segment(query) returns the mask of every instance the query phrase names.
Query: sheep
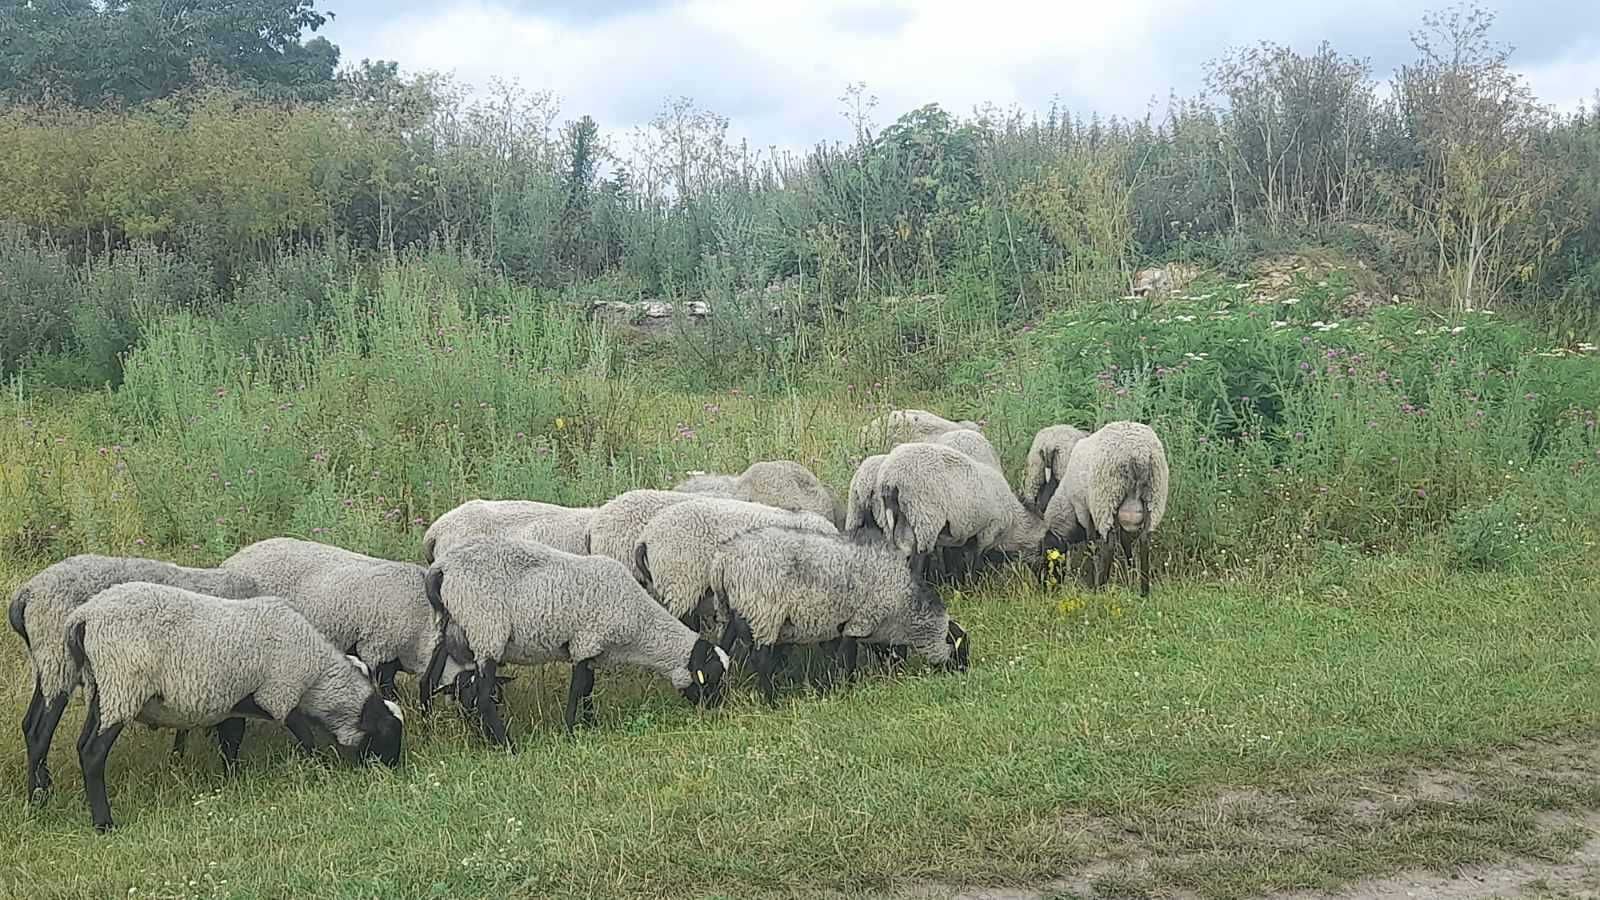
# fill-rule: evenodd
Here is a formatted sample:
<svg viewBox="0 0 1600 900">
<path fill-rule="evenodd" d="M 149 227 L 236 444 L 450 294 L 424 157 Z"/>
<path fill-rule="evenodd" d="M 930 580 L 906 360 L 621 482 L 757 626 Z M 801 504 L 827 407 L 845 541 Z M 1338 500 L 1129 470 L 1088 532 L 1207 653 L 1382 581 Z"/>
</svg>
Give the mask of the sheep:
<svg viewBox="0 0 1600 900">
<path fill-rule="evenodd" d="M 873 511 L 876 504 L 878 471 L 888 454 L 877 454 L 866 458 L 858 466 L 850 483 L 846 508 L 844 532 L 848 534 L 864 533 L 882 535 Z"/>
<path fill-rule="evenodd" d="M 539 542 L 568 552 L 582 555 L 588 553 L 588 531 L 594 508 L 573 508 L 535 501 L 473 499 L 460 505 L 442 515 L 430 525 L 424 536 L 424 562 L 430 564 L 452 543 L 474 535 L 501 534 Z"/>
<path fill-rule="evenodd" d="M 970 573 L 980 554 L 993 549 L 1005 553 L 1036 553 L 1046 532 L 1041 517 L 1024 506 L 1013 494 L 1002 473 L 946 446 L 926 443 L 906 443 L 893 448 L 879 468 L 874 514 L 879 527 L 901 551 L 910 555 L 914 572 L 921 575 L 935 547 L 961 547 L 964 551 L 964 569 Z"/>
<path fill-rule="evenodd" d="M 694 499 L 695 495 L 683 492 L 642 489 L 625 492 L 599 507 L 590 523 L 589 552 L 594 555 L 607 557 L 622 563 L 641 585 L 645 576 L 635 568 L 634 550 L 640 534 L 650 519 L 669 506 Z"/>
<path fill-rule="evenodd" d="M 1133 561 L 1133 546 L 1137 545 L 1141 596 L 1149 596 L 1149 549 L 1151 533 L 1159 526 L 1167 502 L 1169 470 L 1163 444 L 1153 430 L 1140 423 L 1121 421 L 1107 424 L 1075 444 L 1061 476 L 1061 486 L 1052 498 L 1044 516 L 1050 541 L 1063 547 L 1090 538 L 1099 540 L 1094 569 L 1094 587 L 1105 585 L 1114 551 L 1113 538 L 1117 538 L 1130 565 Z"/>
<path fill-rule="evenodd" d="M 1074 447 L 1087 433 L 1071 425 L 1059 424 L 1042 428 L 1034 437 L 1027 458 L 1024 480 L 1020 494 L 1023 500 L 1041 513 L 1048 508 L 1051 499 L 1059 488 L 1062 474 L 1067 465 Z"/>
<path fill-rule="evenodd" d="M 925 442 L 949 447 L 963 453 L 1003 474 L 1004 466 L 997 452 L 991 443 L 981 432 L 965 428 L 949 431 L 927 438 Z"/>
<path fill-rule="evenodd" d="M 963 429 L 981 431 L 981 427 L 971 420 L 951 421 L 931 412 L 915 409 L 902 409 L 893 411 L 870 422 L 861 429 L 860 442 L 862 446 L 882 446 L 885 441 L 891 445 L 903 442 L 918 442 L 948 431 Z"/>
<path fill-rule="evenodd" d="M 782 645 L 831 643 L 837 640 L 847 679 L 855 676 L 857 642 L 910 646 L 934 664 L 964 671 L 970 649 L 965 631 L 949 618 L 945 605 L 928 584 L 909 570 L 903 556 L 887 543 L 781 527 L 766 527 L 744 532 L 723 543 L 714 560 L 711 583 L 719 603 L 727 607 L 735 632 L 752 646 L 751 662 L 766 702 L 776 702 L 772 676 L 776 666 L 775 649 Z"/>
<path fill-rule="evenodd" d="M 536 664 L 559 659 L 574 664 L 563 723 L 572 733 L 581 707 L 586 721 L 594 720 L 592 697 L 595 666 L 634 665 L 662 674 L 692 703 L 717 704 L 729 662 L 727 654 L 681 622 L 648 595 L 620 562 L 600 556 L 578 556 L 530 542 L 485 536 L 459 544 L 437 560 L 427 573 L 428 598 L 447 623 L 445 636 L 425 679 L 429 690 L 445 656 L 476 669 L 482 682 L 492 684 L 501 663 Z M 488 691 L 476 691 L 479 723 L 489 740 L 510 747 L 505 726 Z"/>
<path fill-rule="evenodd" d="M 226 598 L 252 597 L 262 592 L 252 580 L 240 574 L 213 569 L 184 567 L 153 559 L 85 554 L 66 558 L 39 572 L 17 591 L 8 609 L 8 623 L 23 641 L 34 673 L 34 690 L 21 725 L 26 747 L 29 797 L 41 801 L 52 785 L 47 764 L 48 752 L 74 682 L 74 669 L 63 645 L 64 624 L 69 614 L 96 594 L 121 582 L 140 581 L 171 585 Z M 180 732 L 173 749 L 181 750 L 185 736 Z"/>
<path fill-rule="evenodd" d="M 810 512 L 828 519 L 838 528 L 842 523 L 842 513 L 835 497 L 808 468 L 798 463 L 786 460 L 755 462 L 738 476 L 699 474 L 677 485 L 675 491 L 708 495 L 756 503 L 796 512 Z"/>
<path fill-rule="evenodd" d="M 440 640 L 442 625 L 428 602 L 424 585 L 426 569 L 413 563 L 382 560 L 326 544 L 289 538 L 274 538 L 248 545 L 221 563 L 221 568 L 252 579 L 263 591 L 283 597 L 330 640 L 373 667 L 381 690 L 389 700 L 396 697 L 394 680 L 397 670 L 422 675 Z M 452 680 L 458 673 L 453 666 L 447 674 Z"/>
<path fill-rule="evenodd" d="M 709 592 L 710 571 L 718 545 L 744 531 L 772 524 L 837 535 L 837 530 L 829 520 L 810 513 L 796 513 L 742 501 L 704 496 L 660 511 L 643 529 L 635 549 L 635 569 L 643 575 L 642 584 L 675 616 L 697 630 L 706 624 L 707 615 L 716 620 L 716 610 L 703 604 Z M 725 641 L 722 649 L 730 649 Z"/>
<path fill-rule="evenodd" d="M 230 770 L 236 765 L 245 716 L 280 721 L 304 744 L 311 742 L 314 724 L 331 732 L 339 744 L 368 761 L 378 760 L 392 767 L 400 762 L 403 727 L 400 708 L 380 696 L 367 668 L 344 654 L 279 598 L 221 599 L 166 585 L 132 582 L 110 587 L 66 616 L 64 645 L 74 671 L 86 686 L 88 711 L 78 746 L 93 827 L 102 832 L 114 827 L 104 784 L 107 755 L 128 720 L 181 729 L 214 725 Z"/>
</svg>

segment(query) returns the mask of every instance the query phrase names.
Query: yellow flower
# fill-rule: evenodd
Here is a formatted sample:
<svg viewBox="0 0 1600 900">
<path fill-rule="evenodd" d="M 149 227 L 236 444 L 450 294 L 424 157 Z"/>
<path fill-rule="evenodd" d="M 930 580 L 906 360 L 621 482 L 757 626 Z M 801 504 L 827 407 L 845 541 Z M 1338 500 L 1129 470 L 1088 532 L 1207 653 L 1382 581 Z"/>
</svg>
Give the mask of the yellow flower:
<svg viewBox="0 0 1600 900">
<path fill-rule="evenodd" d="M 1120 618 L 1123 613 L 1123 608 L 1117 605 L 1113 605 L 1111 608 L 1111 614 L 1113 618 Z"/>
<path fill-rule="evenodd" d="M 566 425 L 566 420 L 562 417 L 557 416 L 554 421 L 554 425 L 557 430 L 565 429 Z"/>
<path fill-rule="evenodd" d="M 1063 555 L 1059 549 L 1051 549 L 1046 553 L 1046 558 L 1050 561 L 1054 562 L 1062 559 Z"/>
</svg>

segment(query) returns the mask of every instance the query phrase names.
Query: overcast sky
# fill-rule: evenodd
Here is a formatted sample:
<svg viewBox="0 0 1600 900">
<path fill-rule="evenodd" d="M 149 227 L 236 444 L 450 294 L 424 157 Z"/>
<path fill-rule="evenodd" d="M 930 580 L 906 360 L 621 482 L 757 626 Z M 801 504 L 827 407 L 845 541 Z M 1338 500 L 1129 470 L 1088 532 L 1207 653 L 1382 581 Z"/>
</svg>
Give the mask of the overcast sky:
<svg viewBox="0 0 1600 900">
<path fill-rule="evenodd" d="M 404 69 L 453 72 L 460 81 L 480 86 L 496 75 L 560 95 L 563 119 L 590 114 L 608 131 L 645 123 L 669 96 L 685 95 L 732 120 L 732 132 L 757 144 L 797 147 L 850 135 L 839 99 L 848 83 L 863 81 L 880 102 L 874 118 L 881 127 L 906 110 L 934 101 L 961 113 L 985 101 L 1043 111 L 1056 96 L 1073 111 L 1140 116 L 1151 101 L 1199 90 L 1203 62 L 1230 46 L 1270 39 L 1308 51 L 1325 38 L 1343 53 L 1367 57 L 1382 78 L 1413 56 L 1408 34 L 1440 0 L 1040 0 L 796 0 L 318 0 L 336 19 L 321 31 L 341 47 L 347 64 L 367 57 L 398 60 Z M 1495 38 L 1517 48 L 1513 60 L 1544 101 L 1569 110 L 1600 88 L 1600 19 L 1595 0 L 1509 0 L 1499 4 Z"/>
</svg>

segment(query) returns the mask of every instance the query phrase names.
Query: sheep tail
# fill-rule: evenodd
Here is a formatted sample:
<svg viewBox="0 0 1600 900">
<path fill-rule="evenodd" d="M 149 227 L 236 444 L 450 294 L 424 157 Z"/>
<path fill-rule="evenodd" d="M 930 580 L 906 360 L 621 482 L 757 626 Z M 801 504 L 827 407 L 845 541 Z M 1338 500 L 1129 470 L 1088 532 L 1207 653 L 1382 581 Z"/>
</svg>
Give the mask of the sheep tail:
<svg viewBox="0 0 1600 900">
<path fill-rule="evenodd" d="M 25 619 L 25 610 L 29 597 L 28 589 L 24 588 L 17 592 L 8 609 L 8 622 L 12 630 L 21 638 L 25 645 L 31 649 L 31 643 L 26 630 Z"/>
<path fill-rule="evenodd" d="M 442 568 L 434 567 L 429 570 L 425 578 L 425 592 L 430 605 L 437 614 L 448 617 L 448 612 L 442 600 L 442 584 L 445 572 Z"/>
<path fill-rule="evenodd" d="M 880 523 L 883 530 L 898 547 L 915 551 L 916 547 L 916 540 L 910 523 L 901 505 L 898 486 L 890 485 L 882 488 L 880 492 L 884 514 L 884 521 Z"/>
<path fill-rule="evenodd" d="M 72 625 L 68 630 L 65 639 L 66 649 L 75 668 L 81 672 L 89 666 L 84 644 L 87 622 L 80 620 Z"/>
<path fill-rule="evenodd" d="M 641 583 L 648 587 L 652 580 L 648 559 L 648 548 L 644 542 L 640 541 L 634 547 L 634 564 L 641 578 Z"/>
<path fill-rule="evenodd" d="M 426 564 L 431 566 L 436 560 L 435 554 L 437 539 L 436 537 L 430 537 L 425 539 L 423 549 L 423 555 Z"/>
</svg>

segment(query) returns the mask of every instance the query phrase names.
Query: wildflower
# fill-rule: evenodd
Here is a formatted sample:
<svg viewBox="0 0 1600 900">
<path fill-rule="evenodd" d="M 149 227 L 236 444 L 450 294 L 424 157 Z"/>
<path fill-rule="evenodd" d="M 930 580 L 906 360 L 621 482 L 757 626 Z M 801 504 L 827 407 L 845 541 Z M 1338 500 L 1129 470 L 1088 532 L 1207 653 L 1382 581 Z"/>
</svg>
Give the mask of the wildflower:
<svg viewBox="0 0 1600 900">
<path fill-rule="evenodd" d="M 1051 548 L 1046 555 L 1047 560 L 1054 562 L 1061 560 L 1064 556 L 1059 549 Z"/>
<path fill-rule="evenodd" d="M 1296 441 L 1303 441 L 1305 438 L 1305 433 L 1302 431 L 1298 431 L 1294 433 L 1293 438 Z"/>
<path fill-rule="evenodd" d="M 1274 320 L 1270 322 L 1270 327 L 1275 328 L 1282 328 L 1287 326 L 1289 322 L 1281 320 Z"/>
<path fill-rule="evenodd" d="M 137 546 L 142 547 L 146 545 L 146 541 L 142 538 L 136 538 L 133 543 Z"/>
<path fill-rule="evenodd" d="M 1427 495 L 1426 489 L 1420 487 L 1416 489 L 1416 493 L 1417 497 L 1425 499 Z"/>
<path fill-rule="evenodd" d="M 1466 329 L 1462 326 L 1457 326 L 1450 329 L 1449 332 L 1450 334 L 1454 335 L 1462 333 Z"/>
<path fill-rule="evenodd" d="M 1299 298 L 1287 298 L 1280 301 L 1285 305 L 1292 305 L 1299 304 L 1302 300 Z"/>
</svg>

